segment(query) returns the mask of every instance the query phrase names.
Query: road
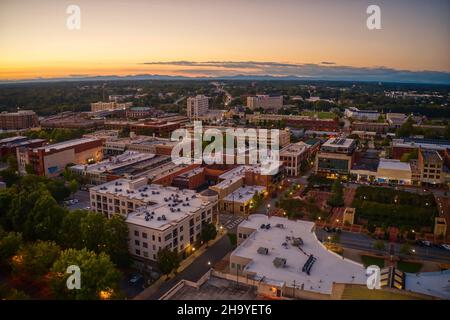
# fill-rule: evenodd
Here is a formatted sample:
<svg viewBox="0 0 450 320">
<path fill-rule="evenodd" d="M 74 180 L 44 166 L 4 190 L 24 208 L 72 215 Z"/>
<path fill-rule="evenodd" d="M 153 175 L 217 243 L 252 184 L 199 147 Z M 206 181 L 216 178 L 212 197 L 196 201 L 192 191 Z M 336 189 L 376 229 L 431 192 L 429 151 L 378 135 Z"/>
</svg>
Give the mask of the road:
<svg viewBox="0 0 450 320">
<path fill-rule="evenodd" d="M 85 209 L 90 208 L 90 203 L 89 192 L 87 191 L 83 191 L 79 190 L 70 198 L 72 199 L 76 199 L 79 201 L 75 204 L 69 205 L 67 205 L 68 211 L 72 211 L 80 209 Z"/>
<path fill-rule="evenodd" d="M 140 299 L 147 300 L 156 300 L 158 299 L 180 281 L 184 279 L 195 282 L 199 280 L 211 267 L 213 265 L 221 260 L 228 252 L 232 250 L 232 247 L 227 236 L 224 236 L 210 247 L 205 253 L 195 259 L 193 263 L 173 278 L 163 283 L 157 291 L 153 292 L 149 290 L 149 295 L 144 292 L 139 296 Z"/>
<path fill-rule="evenodd" d="M 349 248 L 376 253 L 380 252 L 372 247 L 376 240 L 375 240 L 364 234 L 346 232 L 342 232 L 340 236 L 340 244 L 345 248 Z M 450 263 L 450 251 L 434 247 L 429 247 L 411 246 L 416 251 L 411 256 L 411 258 L 416 258 L 419 260 L 426 260 L 441 263 Z M 332 233 L 328 233 L 318 228 L 316 231 L 317 238 L 322 241 L 326 241 L 328 236 L 334 235 Z M 392 243 L 395 255 L 399 254 L 402 244 L 398 243 Z"/>
</svg>

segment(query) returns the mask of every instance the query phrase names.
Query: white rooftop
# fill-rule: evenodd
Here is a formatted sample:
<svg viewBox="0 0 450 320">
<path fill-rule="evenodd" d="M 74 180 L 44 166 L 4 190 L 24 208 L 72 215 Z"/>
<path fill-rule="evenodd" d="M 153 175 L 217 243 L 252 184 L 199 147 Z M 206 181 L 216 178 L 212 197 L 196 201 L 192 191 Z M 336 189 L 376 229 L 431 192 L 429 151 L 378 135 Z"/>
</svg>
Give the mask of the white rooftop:
<svg viewBox="0 0 450 320">
<path fill-rule="evenodd" d="M 335 138 L 331 138 L 326 141 L 322 146 L 324 147 L 339 148 L 347 148 L 351 146 L 351 145 L 354 141 L 354 139 L 341 138 L 337 137 Z"/>
<path fill-rule="evenodd" d="M 309 147 L 310 146 L 303 142 L 297 142 L 299 143 L 294 143 L 290 144 L 285 147 L 280 151 L 280 155 L 297 155 L 302 153 L 306 151 Z"/>
<path fill-rule="evenodd" d="M 409 163 L 405 162 L 401 162 L 400 160 L 391 159 L 387 159 L 381 158 L 379 164 L 378 169 L 396 170 L 399 171 L 406 171 L 411 172 L 411 168 Z"/>
<path fill-rule="evenodd" d="M 98 141 L 100 139 L 92 138 L 82 138 L 78 139 L 75 139 L 62 142 L 58 143 L 52 144 L 34 149 L 35 150 L 40 150 L 45 149 L 45 152 L 48 152 L 53 149 L 59 150 L 61 149 L 73 147 L 82 144 L 90 142 Z"/>
<path fill-rule="evenodd" d="M 227 195 L 224 199 L 225 200 L 229 201 L 233 201 L 237 203 L 245 203 L 251 199 L 252 199 L 255 194 L 257 193 L 261 193 L 265 191 L 265 188 L 261 186 L 244 186 L 239 188 L 233 192 Z"/>
<path fill-rule="evenodd" d="M 174 187 L 164 187 L 160 185 L 146 184 L 146 178 L 136 179 L 138 180 L 118 179 L 90 189 L 99 193 L 109 194 L 130 199 L 139 200 L 143 205 L 134 212 L 129 214 L 126 221 L 138 225 L 144 226 L 150 228 L 163 230 L 169 227 L 171 223 L 175 223 L 193 214 L 199 210 L 207 207 L 211 202 L 205 199 L 194 191 L 186 189 L 184 191 Z M 145 219 L 146 211 L 154 218 Z M 166 220 L 162 219 L 164 214 Z"/>
<path fill-rule="evenodd" d="M 100 173 L 120 168 L 126 166 L 134 164 L 138 162 L 148 160 L 154 158 L 155 156 L 154 154 L 144 153 L 133 151 L 127 151 L 122 154 L 94 164 L 88 165 L 75 165 L 70 168 L 77 171 L 84 171 L 92 173 Z"/>
<path fill-rule="evenodd" d="M 439 297 L 445 299 L 450 299 L 450 270 L 446 270 L 441 272 L 427 272 L 414 274 L 412 273 L 405 273 L 405 289 L 408 290 L 420 293 L 434 296 Z"/>
<path fill-rule="evenodd" d="M 248 258 L 252 260 L 244 270 L 248 272 L 255 272 L 257 276 L 272 281 L 280 281 L 292 287 L 295 281 L 296 286 L 303 286 L 304 290 L 327 294 L 331 293 L 333 282 L 340 283 L 366 284 L 365 268 L 360 264 L 342 257 L 326 249 L 318 240 L 313 230 L 314 223 L 305 221 L 294 221 L 279 217 L 270 217 L 260 214 L 254 214 L 240 224 L 238 228 L 238 233 L 240 227 L 252 228 L 256 229 L 238 248 L 233 251 L 232 255 Z M 301 271 L 310 254 L 317 258 L 311 269 L 310 276 Z M 300 246 L 302 250 L 292 245 L 286 237 L 300 237 L 304 244 Z M 273 264 L 273 260 L 277 257 L 286 259 L 286 267 L 277 269 Z M 266 255 L 257 253 L 259 247 L 268 248 L 270 254 Z M 263 224 L 272 224 L 269 230 L 259 228 Z M 282 224 L 284 228 L 275 227 L 278 224 Z M 286 248 L 282 243 L 287 243 Z"/>
</svg>

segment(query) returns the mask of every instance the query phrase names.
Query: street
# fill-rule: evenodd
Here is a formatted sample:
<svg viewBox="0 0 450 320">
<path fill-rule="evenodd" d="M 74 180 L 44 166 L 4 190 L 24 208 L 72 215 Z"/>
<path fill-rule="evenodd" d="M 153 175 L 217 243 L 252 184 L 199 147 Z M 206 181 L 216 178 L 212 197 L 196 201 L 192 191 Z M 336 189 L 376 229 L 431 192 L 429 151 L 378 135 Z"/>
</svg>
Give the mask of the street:
<svg viewBox="0 0 450 320">
<path fill-rule="evenodd" d="M 381 252 L 373 248 L 373 245 L 376 240 L 364 234 L 345 232 L 341 232 L 340 237 L 340 243 L 342 247 L 366 251 L 374 253 L 379 253 Z M 412 246 L 410 247 L 416 251 L 411 256 L 412 259 L 416 258 L 419 260 L 425 260 L 442 263 L 450 263 L 450 251 L 434 247 L 428 247 Z M 316 234 L 318 239 L 323 242 L 327 241 L 327 237 L 332 235 L 335 233 L 328 233 L 321 229 L 317 229 Z M 398 243 L 392 243 L 394 250 L 394 254 L 398 255 L 402 244 Z M 387 248 L 391 243 L 386 243 Z"/>
<path fill-rule="evenodd" d="M 154 300 L 158 299 L 180 281 L 184 279 L 195 282 L 199 280 L 211 267 L 213 265 L 221 260 L 228 252 L 232 250 L 232 247 L 227 236 L 225 235 L 219 240 L 207 249 L 202 255 L 198 257 L 185 269 L 174 277 L 165 282 L 155 291 L 148 288 L 141 293 L 137 298 L 139 300 Z"/>
</svg>

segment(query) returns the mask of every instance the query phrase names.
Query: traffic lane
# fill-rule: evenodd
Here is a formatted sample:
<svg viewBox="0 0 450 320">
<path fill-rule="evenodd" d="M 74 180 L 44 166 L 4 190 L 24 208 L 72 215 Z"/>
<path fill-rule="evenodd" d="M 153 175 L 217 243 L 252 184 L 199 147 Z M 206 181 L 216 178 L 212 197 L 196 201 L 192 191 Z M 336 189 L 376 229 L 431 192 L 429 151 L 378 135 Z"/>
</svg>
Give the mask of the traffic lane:
<svg viewBox="0 0 450 320">
<path fill-rule="evenodd" d="M 373 248 L 373 246 L 376 240 L 364 234 L 345 232 L 341 232 L 340 237 L 340 244 L 344 247 L 355 249 L 370 251 L 370 252 L 379 253 L 379 251 Z M 410 256 L 426 260 L 430 260 L 440 262 L 450 262 L 450 251 L 434 247 L 424 247 L 413 245 L 410 247 L 416 251 Z M 328 233 L 321 229 L 316 230 L 317 238 L 322 241 L 326 241 L 328 236 L 331 236 L 335 233 Z M 400 249 L 403 244 L 399 243 L 390 243 L 386 241 L 386 250 L 388 251 L 393 244 L 394 254 L 400 254 Z"/>
</svg>

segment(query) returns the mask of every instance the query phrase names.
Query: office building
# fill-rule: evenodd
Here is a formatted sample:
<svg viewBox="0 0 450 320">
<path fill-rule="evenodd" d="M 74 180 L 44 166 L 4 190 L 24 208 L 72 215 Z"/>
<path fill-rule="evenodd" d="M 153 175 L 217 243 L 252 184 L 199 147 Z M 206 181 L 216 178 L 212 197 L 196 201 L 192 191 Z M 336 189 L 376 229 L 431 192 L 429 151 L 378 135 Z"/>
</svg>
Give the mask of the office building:
<svg viewBox="0 0 450 320">
<path fill-rule="evenodd" d="M 207 97 L 203 95 L 198 95 L 194 97 L 189 97 L 187 100 L 187 115 L 189 119 L 193 120 L 197 120 L 199 117 L 204 115 L 208 113 L 209 104 L 208 97 Z"/>
<path fill-rule="evenodd" d="M 349 174 L 351 169 L 354 158 L 354 152 L 356 148 L 356 141 L 352 139 L 338 138 L 331 138 L 322 145 L 319 152 L 317 154 L 315 164 L 315 172 L 328 175 L 331 177 L 335 177 L 337 175 L 345 175 Z"/>
<path fill-rule="evenodd" d="M 283 107 L 283 96 L 260 95 L 255 95 L 257 96 L 251 96 L 247 97 L 247 107 L 252 110 L 261 108 L 264 109 L 278 109 Z"/>
</svg>

